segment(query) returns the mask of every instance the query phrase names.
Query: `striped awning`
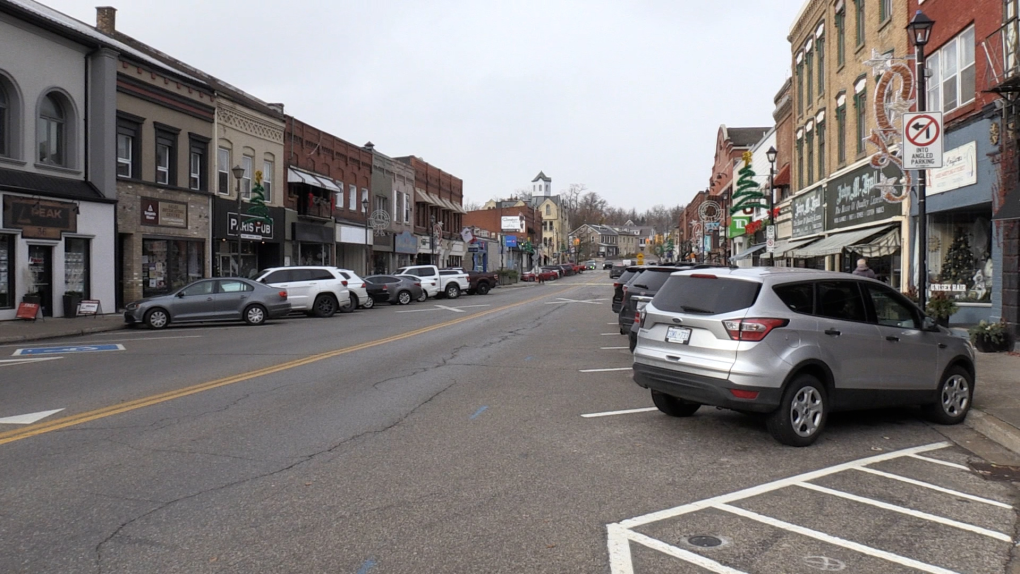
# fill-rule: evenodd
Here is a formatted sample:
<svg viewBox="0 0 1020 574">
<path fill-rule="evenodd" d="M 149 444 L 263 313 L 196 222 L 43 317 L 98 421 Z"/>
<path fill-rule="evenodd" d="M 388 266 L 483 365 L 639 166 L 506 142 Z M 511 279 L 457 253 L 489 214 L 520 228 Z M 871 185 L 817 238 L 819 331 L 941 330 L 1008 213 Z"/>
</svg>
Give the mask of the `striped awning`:
<svg viewBox="0 0 1020 574">
<path fill-rule="evenodd" d="M 416 188 L 416 198 L 418 202 L 423 202 L 432 205 L 436 205 L 433 198 L 428 194 L 422 190 Z"/>
<path fill-rule="evenodd" d="M 900 235 L 900 229 L 894 228 L 887 233 L 868 243 L 851 245 L 847 250 L 857 253 L 866 258 L 887 256 L 893 254 L 899 250 L 901 246 Z"/>
<path fill-rule="evenodd" d="M 329 190 L 333 192 L 343 192 L 343 189 L 336 184 L 331 178 L 319 174 L 315 174 L 302 170 L 290 167 L 288 170 L 288 183 L 300 183 Z"/>
<path fill-rule="evenodd" d="M 815 243 L 793 251 L 792 256 L 796 258 L 812 258 L 841 253 L 844 249 L 874 235 L 888 231 L 891 227 L 861 229 L 833 234 Z"/>
</svg>

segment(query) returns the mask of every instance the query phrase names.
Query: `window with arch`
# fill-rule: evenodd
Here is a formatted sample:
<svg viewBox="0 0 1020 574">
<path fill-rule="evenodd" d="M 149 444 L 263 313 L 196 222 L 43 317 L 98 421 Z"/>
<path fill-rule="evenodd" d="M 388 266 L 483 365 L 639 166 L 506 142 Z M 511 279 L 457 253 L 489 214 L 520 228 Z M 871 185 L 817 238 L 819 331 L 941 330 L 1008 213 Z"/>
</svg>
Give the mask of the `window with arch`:
<svg viewBox="0 0 1020 574">
<path fill-rule="evenodd" d="M 0 82 L 0 156 L 5 156 L 9 155 L 7 140 L 8 140 L 10 129 L 8 126 L 10 115 L 10 99 L 4 86 Z"/>
<path fill-rule="evenodd" d="M 40 105 L 39 114 L 37 122 L 38 162 L 49 165 L 62 166 L 67 166 L 66 150 L 67 113 L 57 96 L 51 93 L 44 96 Z"/>
<path fill-rule="evenodd" d="M 545 214 L 546 216 L 550 216 L 551 214 L 551 206 L 547 204 L 545 207 Z"/>
</svg>

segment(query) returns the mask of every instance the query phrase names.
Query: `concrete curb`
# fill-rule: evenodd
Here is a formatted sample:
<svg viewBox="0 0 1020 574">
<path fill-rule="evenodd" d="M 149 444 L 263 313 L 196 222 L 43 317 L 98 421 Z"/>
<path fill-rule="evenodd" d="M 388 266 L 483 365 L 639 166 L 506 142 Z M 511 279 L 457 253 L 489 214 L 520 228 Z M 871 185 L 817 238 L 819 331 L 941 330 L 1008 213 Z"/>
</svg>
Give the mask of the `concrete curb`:
<svg viewBox="0 0 1020 574">
<path fill-rule="evenodd" d="M 991 440 L 1014 453 L 1020 454 L 1020 430 L 992 415 L 976 409 L 971 409 L 965 421 L 966 425 Z"/>
<path fill-rule="evenodd" d="M 79 336 L 94 334 L 119 330 L 126 328 L 126 324 L 120 324 L 118 325 L 113 325 L 89 327 L 58 332 L 8 336 L 0 337 L 0 344 L 18 343 Z"/>
</svg>

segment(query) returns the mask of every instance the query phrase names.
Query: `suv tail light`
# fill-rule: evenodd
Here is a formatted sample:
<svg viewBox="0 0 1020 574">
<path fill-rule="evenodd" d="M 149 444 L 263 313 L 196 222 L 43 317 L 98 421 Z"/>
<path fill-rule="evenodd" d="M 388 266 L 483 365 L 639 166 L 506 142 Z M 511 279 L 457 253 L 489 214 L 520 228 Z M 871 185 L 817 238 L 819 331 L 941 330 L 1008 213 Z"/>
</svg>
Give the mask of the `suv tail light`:
<svg viewBox="0 0 1020 574">
<path fill-rule="evenodd" d="M 768 318 L 754 318 L 750 319 L 734 320 L 723 321 L 724 326 L 732 340 L 745 341 L 761 341 L 774 329 L 786 326 L 790 321 L 786 319 Z"/>
<path fill-rule="evenodd" d="M 344 280 L 341 281 L 341 282 L 343 286 L 347 287 L 348 285 L 348 281 Z"/>
<path fill-rule="evenodd" d="M 279 292 L 279 296 L 283 299 L 287 299 L 288 295 L 288 292 L 285 290 L 283 290 Z"/>
</svg>

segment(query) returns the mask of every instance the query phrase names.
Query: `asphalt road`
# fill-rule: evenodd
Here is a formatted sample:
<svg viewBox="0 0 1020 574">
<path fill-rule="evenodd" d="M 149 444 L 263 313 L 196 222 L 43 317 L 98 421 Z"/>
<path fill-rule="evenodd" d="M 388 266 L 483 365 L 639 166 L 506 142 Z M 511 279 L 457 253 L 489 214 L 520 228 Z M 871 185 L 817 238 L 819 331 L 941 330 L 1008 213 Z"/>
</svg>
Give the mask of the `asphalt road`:
<svg viewBox="0 0 1020 574">
<path fill-rule="evenodd" d="M 259 327 L 226 326 L 124 331 L 37 346 L 121 344 L 124 350 L 57 354 L 26 363 L 0 362 L 0 418 L 63 409 L 31 425 L 0 424 L 0 572 L 209 573 L 567 572 L 623 574 L 661 572 L 1004 572 L 1016 539 L 1016 494 L 1011 483 L 984 478 L 968 466 L 981 460 L 907 409 L 834 416 L 825 436 L 807 450 L 782 447 L 773 441 L 759 419 L 706 408 L 690 419 L 672 419 L 653 410 L 648 393 L 631 382 L 629 353 L 609 308 L 610 280 L 604 271 L 541 285 L 401 307 L 388 306 L 327 319 L 294 318 Z M 19 345 L 0 347 L 0 361 L 20 358 Z M 958 429 L 947 434 L 962 444 L 981 440 Z"/>
</svg>

